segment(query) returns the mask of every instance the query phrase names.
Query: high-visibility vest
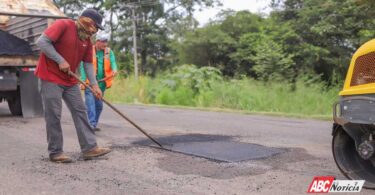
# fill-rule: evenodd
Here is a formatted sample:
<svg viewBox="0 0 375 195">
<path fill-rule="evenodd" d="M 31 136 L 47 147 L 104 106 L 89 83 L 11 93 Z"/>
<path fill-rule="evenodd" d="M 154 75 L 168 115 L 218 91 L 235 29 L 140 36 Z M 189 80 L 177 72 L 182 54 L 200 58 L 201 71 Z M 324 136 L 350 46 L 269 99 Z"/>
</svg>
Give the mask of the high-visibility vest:
<svg viewBox="0 0 375 195">
<path fill-rule="evenodd" d="M 111 78 L 109 78 L 104 81 L 106 85 L 106 88 L 110 88 L 112 85 L 113 81 L 113 77 L 110 77 L 113 73 L 111 66 L 110 57 L 110 48 L 106 47 L 104 51 L 104 78 L 109 77 Z M 97 64 L 96 49 L 94 45 L 93 47 L 93 58 L 94 72 L 96 75 L 97 71 Z M 88 79 L 87 82 L 88 84 Z"/>
</svg>

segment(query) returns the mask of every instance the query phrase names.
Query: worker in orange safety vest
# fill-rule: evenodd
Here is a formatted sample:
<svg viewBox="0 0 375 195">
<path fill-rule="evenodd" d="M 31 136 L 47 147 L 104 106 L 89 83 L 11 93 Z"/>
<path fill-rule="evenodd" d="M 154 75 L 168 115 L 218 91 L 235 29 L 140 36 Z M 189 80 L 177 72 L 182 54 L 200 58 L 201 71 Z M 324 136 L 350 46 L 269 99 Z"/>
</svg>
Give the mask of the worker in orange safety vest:
<svg viewBox="0 0 375 195">
<path fill-rule="evenodd" d="M 117 73 L 117 66 L 114 53 L 108 46 L 108 34 L 98 34 L 96 38 L 96 42 L 93 48 L 93 59 L 94 71 L 96 74 L 96 79 L 98 80 L 99 88 L 101 89 L 103 96 L 106 89 L 110 88 L 112 85 L 113 79 Z M 103 109 L 103 100 L 97 99 L 89 89 L 85 89 L 85 103 L 87 108 L 87 112 L 90 124 L 96 132 L 101 130 L 97 127 L 101 113 Z M 87 79 L 82 64 L 80 69 L 81 73 L 81 79 L 86 81 L 89 85 L 89 81 Z"/>
</svg>

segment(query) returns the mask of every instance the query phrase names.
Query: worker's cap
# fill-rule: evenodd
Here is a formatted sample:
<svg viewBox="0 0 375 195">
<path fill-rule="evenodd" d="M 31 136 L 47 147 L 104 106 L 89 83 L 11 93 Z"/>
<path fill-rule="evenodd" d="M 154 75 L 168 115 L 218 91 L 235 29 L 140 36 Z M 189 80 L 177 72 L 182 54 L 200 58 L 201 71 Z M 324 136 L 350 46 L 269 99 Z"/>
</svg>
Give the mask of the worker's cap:
<svg viewBox="0 0 375 195">
<path fill-rule="evenodd" d="M 109 38 L 108 34 L 102 33 L 101 34 L 97 34 L 96 39 L 97 41 L 106 42 L 110 39 Z"/>
<path fill-rule="evenodd" d="M 102 29 L 100 30 L 104 30 L 104 27 L 101 25 L 103 17 L 99 14 L 97 10 L 90 8 L 85 10 L 84 10 L 81 15 L 82 16 L 90 18 L 95 22 L 97 28 Z"/>
</svg>

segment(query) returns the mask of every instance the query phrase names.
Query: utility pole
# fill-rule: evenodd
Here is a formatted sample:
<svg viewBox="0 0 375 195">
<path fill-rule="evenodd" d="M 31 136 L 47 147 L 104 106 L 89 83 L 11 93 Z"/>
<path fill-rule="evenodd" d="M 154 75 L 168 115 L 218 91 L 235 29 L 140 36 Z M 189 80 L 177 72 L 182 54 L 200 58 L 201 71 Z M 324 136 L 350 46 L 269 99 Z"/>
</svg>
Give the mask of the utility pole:
<svg viewBox="0 0 375 195">
<path fill-rule="evenodd" d="M 136 19 L 135 10 L 135 6 L 132 7 L 132 11 L 133 21 L 132 19 L 133 25 L 133 46 L 134 52 L 133 50 L 134 60 L 134 68 L 135 78 L 138 82 L 138 68 L 137 51 L 137 45 L 136 28 Z"/>
</svg>

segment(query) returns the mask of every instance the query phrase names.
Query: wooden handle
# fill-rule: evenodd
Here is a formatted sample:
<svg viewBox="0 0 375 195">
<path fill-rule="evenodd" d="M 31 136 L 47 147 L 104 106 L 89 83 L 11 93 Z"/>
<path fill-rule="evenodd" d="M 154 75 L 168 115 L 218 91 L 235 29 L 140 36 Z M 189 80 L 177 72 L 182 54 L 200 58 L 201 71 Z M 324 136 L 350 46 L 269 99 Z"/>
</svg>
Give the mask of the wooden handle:
<svg viewBox="0 0 375 195">
<path fill-rule="evenodd" d="M 129 118 L 116 108 L 110 103 L 103 98 L 102 97 L 103 102 L 107 104 L 110 108 L 120 115 L 122 118 L 126 120 L 130 123 L 152 141 L 160 147 L 163 148 L 163 147 L 159 142 L 154 139 L 149 135 L 147 134 L 145 130 L 144 130 L 139 126 L 131 120 Z M 68 75 L 72 76 L 75 78 L 82 84 L 89 89 L 90 89 L 90 91 L 94 93 L 93 89 L 86 83 L 81 80 L 76 74 L 69 70 Z"/>
</svg>

